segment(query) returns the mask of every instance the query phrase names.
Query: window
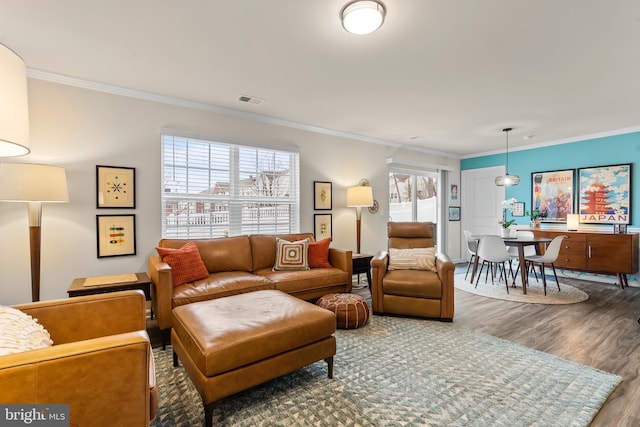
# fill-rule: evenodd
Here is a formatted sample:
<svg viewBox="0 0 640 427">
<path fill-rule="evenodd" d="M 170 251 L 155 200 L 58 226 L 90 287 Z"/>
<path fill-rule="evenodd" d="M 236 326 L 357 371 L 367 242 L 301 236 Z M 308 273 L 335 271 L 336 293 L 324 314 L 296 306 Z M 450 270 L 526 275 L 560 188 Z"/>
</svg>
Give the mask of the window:
<svg viewBox="0 0 640 427">
<path fill-rule="evenodd" d="M 299 156 L 297 152 L 168 135 L 162 135 L 162 237 L 167 238 L 207 238 L 246 234 L 294 233 L 299 231 Z"/>
<path fill-rule="evenodd" d="M 437 181 L 439 174 L 435 172 L 427 172 L 417 173 L 391 169 L 389 173 L 389 210 L 390 220 L 395 222 L 428 221 L 432 222 L 436 225 L 438 219 L 437 188 Z"/>
</svg>

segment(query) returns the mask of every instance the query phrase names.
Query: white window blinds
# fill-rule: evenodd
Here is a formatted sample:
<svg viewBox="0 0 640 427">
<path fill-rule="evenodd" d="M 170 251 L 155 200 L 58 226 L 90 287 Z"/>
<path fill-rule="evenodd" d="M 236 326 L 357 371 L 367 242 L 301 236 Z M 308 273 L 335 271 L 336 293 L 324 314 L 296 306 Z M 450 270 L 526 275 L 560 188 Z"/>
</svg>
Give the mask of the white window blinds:
<svg viewBox="0 0 640 427">
<path fill-rule="evenodd" d="M 171 135 L 162 135 L 162 235 L 166 238 L 206 238 L 250 234 L 292 233 L 299 231 L 299 156 L 297 152 L 282 149 L 266 148 Z"/>
</svg>

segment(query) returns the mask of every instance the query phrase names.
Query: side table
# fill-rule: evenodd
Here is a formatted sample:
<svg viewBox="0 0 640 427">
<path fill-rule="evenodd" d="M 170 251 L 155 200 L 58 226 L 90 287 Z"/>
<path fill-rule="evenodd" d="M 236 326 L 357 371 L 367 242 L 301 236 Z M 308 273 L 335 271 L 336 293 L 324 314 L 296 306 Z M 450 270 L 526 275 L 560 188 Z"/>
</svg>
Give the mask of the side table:
<svg viewBox="0 0 640 427">
<path fill-rule="evenodd" d="M 352 256 L 352 273 L 358 275 L 358 283 L 359 281 L 359 275 L 364 272 L 366 275 L 369 288 L 371 288 L 371 270 L 370 265 L 373 255 L 367 254 L 357 254 L 353 253 Z"/>
<path fill-rule="evenodd" d="M 136 273 L 137 281 L 108 283 L 91 286 L 84 286 L 86 278 L 75 278 L 67 291 L 69 297 L 73 297 L 85 295 L 90 295 L 118 291 L 139 289 L 144 291 L 146 299 L 150 301 L 150 288 L 151 280 L 146 272 Z"/>
</svg>

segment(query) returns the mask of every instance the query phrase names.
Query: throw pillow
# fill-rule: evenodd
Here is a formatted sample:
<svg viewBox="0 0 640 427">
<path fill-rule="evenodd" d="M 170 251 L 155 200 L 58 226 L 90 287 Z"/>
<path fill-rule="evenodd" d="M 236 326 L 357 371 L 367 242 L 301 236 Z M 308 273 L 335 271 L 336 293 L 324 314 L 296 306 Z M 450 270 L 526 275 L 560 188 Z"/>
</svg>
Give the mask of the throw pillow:
<svg viewBox="0 0 640 427">
<path fill-rule="evenodd" d="M 277 271 L 284 270 L 309 270 L 308 259 L 308 255 L 309 239 L 307 238 L 299 241 L 291 242 L 283 239 L 277 238 L 276 243 L 276 260 L 273 269 Z"/>
<path fill-rule="evenodd" d="M 53 343 L 47 330 L 29 315 L 17 309 L 10 307 L 0 306 L 0 356 L 43 348 L 51 347 Z"/>
<path fill-rule="evenodd" d="M 388 270 L 425 270 L 437 272 L 436 266 L 435 255 L 436 250 L 433 246 L 429 248 L 423 248 L 403 249 L 389 248 L 389 261 Z"/>
<path fill-rule="evenodd" d="M 163 261 L 167 263 L 171 267 L 172 271 L 173 286 L 176 287 L 193 281 L 207 278 L 209 273 L 200 256 L 199 251 L 194 242 L 189 242 L 178 249 L 157 247 L 156 249 Z"/>
<path fill-rule="evenodd" d="M 308 250 L 308 260 L 310 268 L 331 268 L 332 266 L 329 261 L 329 248 L 331 241 L 330 237 L 321 240 L 317 242 L 310 242 Z"/>
</svg>

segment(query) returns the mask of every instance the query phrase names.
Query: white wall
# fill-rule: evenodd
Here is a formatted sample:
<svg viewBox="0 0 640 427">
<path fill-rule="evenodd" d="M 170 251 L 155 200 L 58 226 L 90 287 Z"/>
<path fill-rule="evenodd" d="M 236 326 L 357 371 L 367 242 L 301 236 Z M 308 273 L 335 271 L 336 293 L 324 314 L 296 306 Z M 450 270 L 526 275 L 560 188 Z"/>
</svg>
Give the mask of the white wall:
<svg viewBox="0 0 640 427">
<path fill-rule="evenodd" d="M 5 162 L 25 162 L 57 165 L 66 168 L 70 197 L 68 204 L 51 204 L 43 206 L 42 235 L 41 299 L 67 298 L 66 291 L 73 278 L 146 271 L 148 255 L 155 254 L 155 247 L 160 237 L 160 129 L 169 128 L 214 137 L 299 147 L 301 170 L 301 230 L 313 232 L 313 181 L 333 181 L 333 247 L 355 250 L 355 209 L 345 207 L 346 187 L 356 185 L 361 178 L 368 178 L 381 207 L 377 214 L 372 215 L 365 209 L 362 216 L 362 251 L 372 253 L 386 247 L 387 198 L 388 182 L 386 159 L 390 156 L 411 158 L 413 163 L 446 164 L 459 170 L 458 160 L 424 154 L 241 119 L 219 114 L 104 93 L 32 79 L 29 83 L 31 154 L 21 158 L 1 160 Z M 0 284 L 0 304 L 13 304 L 31 301 L 27 211 L 23 204 L 0 203 L 0 270 L 3 274 Z M 96 193 L 95 165 L 136 167 L 136 210 L 96 209 Z M 97 259 L 96 254 L 96 214 L 136 214 L 137 255 Z"/>
</svg>

